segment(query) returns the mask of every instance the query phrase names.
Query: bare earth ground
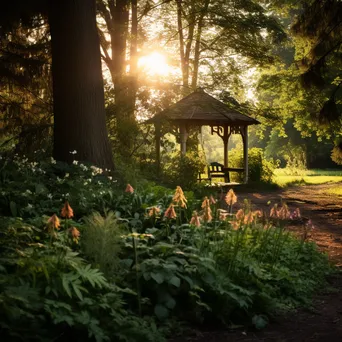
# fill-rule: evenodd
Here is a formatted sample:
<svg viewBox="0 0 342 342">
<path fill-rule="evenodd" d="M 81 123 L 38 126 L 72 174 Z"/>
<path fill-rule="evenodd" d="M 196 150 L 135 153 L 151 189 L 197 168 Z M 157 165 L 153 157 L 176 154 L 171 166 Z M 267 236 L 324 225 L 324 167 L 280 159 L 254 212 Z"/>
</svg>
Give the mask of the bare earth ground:
<svg viewBox="0 0 342 342">
<path fill-rule="evenodd" d="M 312 309 L 299 309 L 296 313 L 283 317 L 277 317 L 264 331 L 242 331 L 194 332 L 193 336 L 172 340 L 176 342 L 223 342 L 228 341 L 259 342 L 309 342 L 313 341 L 332 342 L 342 342 L 342 275 L 330 277 L 329 283 L 335 290 L 322 289 L 314 299 Z M 324 191 L 332 187 L 331 183 L 319 185 L 299 186 L 270 192 L 244 193 L 236 189 L 239 199 L 244 198 L 250 199 L 255 209 L 271 210 L 267 202 L 271 201 L 271 205 L 278 203 L 283 199 L 292 210 L 298 207 L 305 218 L 311 219 L 315 227 L 310 238 L 317 243 L 320 249 L 328 254 L 331 260 L 342 270 L 342 196 L 330 195 Z M 299 225 L 290 227 L 291 230 L 297 231 L 303 228 Z M 342 182 L 332 185 L 338 187 L 342 187 Z"/>
</svg>

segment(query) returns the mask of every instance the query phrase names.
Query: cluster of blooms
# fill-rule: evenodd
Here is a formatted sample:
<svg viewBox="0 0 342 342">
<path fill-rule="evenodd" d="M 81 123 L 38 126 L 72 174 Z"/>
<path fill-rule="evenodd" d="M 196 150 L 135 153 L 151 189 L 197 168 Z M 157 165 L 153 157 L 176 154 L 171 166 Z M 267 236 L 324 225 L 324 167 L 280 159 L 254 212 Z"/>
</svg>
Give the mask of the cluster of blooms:
<svg viewBox="0 0 342 342">
<path fill-rule="evenodd" d="M 95 176 L 99 174 L 102 174 L 103 173 L 103 169 L 99 168 L 95 166 L 90 166 L 90 167 L 92 171 L 92 175 Z"/>
<path fill-rule="evenodd" d="M 232 225 L 233 229 L 238 229 L 242 224 L 247 225 L 249 225 L 256 221 L 257 218 L 259 218 L 263 217 L 263 212 L 259 210 L 254 211 L 250 211 L 246 213 L 245 213 L 243 209 L 239 209 L 236 214 L 236 216 L 235 214 L 236 220 L 232 221 Z"/>
<path fill-rule="evenodd" d="M 57 236 L 55 231 L 60 229 L 60 221 L 57 215 L 53 214 L 49 219 L 46 228 L 50 236 L 54 238 Z M 61 211 L 61 217 L 67 219 L 74 217 L 74 213 L 73 210 L 69 204 L 68 201 L 66 201 Z M 79 243 L 78 242 L 80 235 L 80 234 L 79 230 L 75 227 L 69 227 L 68 232 L 75 243 Z"/>
<path fill-rule="evenodd" d="M 173 219 L 177 217 L 177 215 L 175 211 L 175 206 L 178 206 L 182 208 L 186 208 L 187 199 L 186 199 L 183 191 L 181 187 L 177 185 L 175 193 L 172 199 L 172 201 L 167 210 L 165 211 L 164 216 L 165 218 L 169 219 Z"/>
<path fill-rule="evenodd" d="M 301 214 L 299 208 L 297 208 L 291 213 L 287 205 L 285 203 L 279 208 L 278 209 L 278 204 L 276 204 L 271 208 L 270 213 L 270 217 L 273 218 L 284 220 L 289 219 L 297 219 L 301 218 Z"/>
</svg>

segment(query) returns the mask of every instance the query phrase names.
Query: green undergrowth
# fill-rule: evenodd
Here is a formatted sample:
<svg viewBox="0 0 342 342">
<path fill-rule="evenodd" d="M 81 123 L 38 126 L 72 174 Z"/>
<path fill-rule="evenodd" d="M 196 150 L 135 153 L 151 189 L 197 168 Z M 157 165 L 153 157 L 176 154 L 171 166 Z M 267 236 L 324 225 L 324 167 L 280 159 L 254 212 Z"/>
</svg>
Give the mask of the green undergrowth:
<svg viewBox="0 0 342 342">
<path fill-rule="evenodd" d="M 202 199 L 197 192 L 184 192 L 179 188 L 174 192 L 150 183 L 133 184 L 134 188 L 118 183 L 104 170 L 77 163 L 70 166 L 52 162 L 32 163 L 18 159 L 14 161 L 1 160 L 0 171 L 1 196 L 0 201 L 0 330 L 2 339 L 9 341 L 56 341 L 60 340 L 89 341 L 164 341 L 168 335 L 177 333 L 181 326 L 207 325 L 221 327 L 244 326 L 260 329 L 266 326 L 272 314 L 309 304 L 314 292 L 324 285 L 325 278 L 333 270 L 327 259 L 309 239 L 311 225 L 302 223 L 298 212 L 290 213 L 286 205 L 274 208 L 271 216 L 260 211 L 252 212 L 250 203 L 243 201 L 243 208 L 236 213 L 233 206 L 237 198 L 231 193 L 219 201 L 216 195 Z M 296 237 L 288 231 L 285 222 L 294 219 L 301 228 Z M 67 199 L 73 210 L 64 204 Z"/>
</svg>

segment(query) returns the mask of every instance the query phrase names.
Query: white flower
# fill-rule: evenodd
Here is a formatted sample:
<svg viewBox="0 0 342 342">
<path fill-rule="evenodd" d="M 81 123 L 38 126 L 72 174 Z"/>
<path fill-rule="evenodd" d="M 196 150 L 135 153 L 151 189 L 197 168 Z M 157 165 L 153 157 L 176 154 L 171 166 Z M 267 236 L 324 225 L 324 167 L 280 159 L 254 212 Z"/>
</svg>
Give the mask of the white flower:
<svg viewBox="0 0 342 342">
<path fill-rule="evenodd" d="M 52 197 L 54 196 L 50 193 L 46 196 L 50 199 L 54 198 Z"/>
<path fill-rule="evenodd" d="M 51 157 L 51 164 L 56 164 L 56 160 L 55 159 Z"/>
<path fill-rule="evenodd" d="M 73 163 L 73 165 L 78 165 L 78 161 L 76 160 L 74 160 Z"/>
<path fill-rule="evenodd" d="M 69 173 L 66 173 L 65 176 L 65 178 L 68 178 L 69 177 Z"/>
<path fill-rule="evenodd" d="M 87 180 L 85 183 L 84 181 L 84 186 L 88 185 L 88 184 Z"/>
<path fill-rule="evenodd" d="M 112 180 L 112 176 L 108 176 L 108 179 L 111 180 Z"/>
<path fill-rule="evenodd" d="M 69 193 L 64 194 L 62 196 L 66 198 L 67 197 L 69 197 Z"/>
<path fill-rule="evenodd" d="M 73 151 L 68 152 L 71 154 L 77 154 L 77 151 L 75 150 Z"/>
<path fill-rule="evenodd" d="M 29 203 L 27 206 L 28 209 L 32 209 L 33 207 L 33 205 Z"/>
<path fill-rule="evenodd" d="M 25 192 L 25 194 L 31 195 L 32 193 L 28 188 Z"/>
</svg>

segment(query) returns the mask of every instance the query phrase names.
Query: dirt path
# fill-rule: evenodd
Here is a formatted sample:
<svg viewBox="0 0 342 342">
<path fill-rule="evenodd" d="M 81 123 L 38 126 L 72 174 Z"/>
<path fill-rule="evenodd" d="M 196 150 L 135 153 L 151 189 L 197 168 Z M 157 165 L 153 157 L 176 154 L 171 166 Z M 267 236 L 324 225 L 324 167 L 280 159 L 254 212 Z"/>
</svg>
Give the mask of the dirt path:
<svg viewBox="0 0 342 342">
<path fill-rule="evenodd" d="M 284 317 L 280 317 L 270 324 L 268 328 L 260 332 L 237 331 L 231 332 L 226 331 L 216 332 L 198 332 L 192 337 L 177 339 L 173 342 L 233 342 L 237 341 L 248 342 L 309 342 L 313 341 L 326 342 L 342 342 L 342 276 L 335 276 L 328 280 L 335 291 L 322 289 L 321 293 L 314 298 L 312 310 L 299 309 L 295 314 Z M 250 193 L 236 191 L 239 198 L 249 198 L 256 209 L 262 209 L 268 212 L 273 204 L 284 200 L 291 210 L 299 208 L 303 216 L 312 220 L 315 227 L 310 238 L 315 241 L 322 251 L 327 252 L 331 260 L 338 266 L 342 268 L 342 196 L 335 196 L 327 194 L 326 190 L 332 187 L 331 183 L 322 185 L 300 186 L 278 191 Z M 333 185 L 337 187 L 342 187 L 342 182 Z M 293 226 L 289 229 L 298 230 L 298 226 Z"/>
</svg>

